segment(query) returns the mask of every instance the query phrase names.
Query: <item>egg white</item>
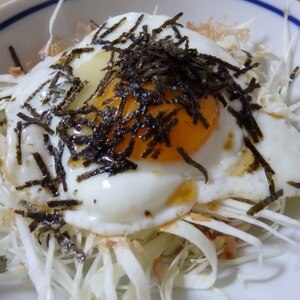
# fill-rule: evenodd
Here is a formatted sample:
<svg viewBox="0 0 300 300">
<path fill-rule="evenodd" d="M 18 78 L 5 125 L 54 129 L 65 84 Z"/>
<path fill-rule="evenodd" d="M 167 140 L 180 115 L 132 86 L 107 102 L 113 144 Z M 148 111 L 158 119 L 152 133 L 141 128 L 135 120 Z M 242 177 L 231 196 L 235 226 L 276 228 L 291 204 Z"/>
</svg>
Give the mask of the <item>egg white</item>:
<svg viewBox="0 0 300 300">
<path fill-rule="evenodd" d="M 288 182 L 299 182 L 299 172 L 300 162 L 298 158 L 300 154 L 300 144 L 299 133 L 287 120 L 274 117 L 261 111 L 255 114 L 255 116 L 257 122 L 262 131 L 264 137 L 260 143 L 256 144 L 256 148 L 272 168 L 275 172 L 274 179 L 276 188 L 284 190 L 284 197 L 291 197 L 300 194 L 295 188 L 288 184 Z M 266 198 L 269 194 L 269 185 L 263 167 L 252 173 L 247 172 L 242 175 L 236 176 L 230 175 L 230 169 L 237 164 L 241 156 L 241 151 L 238 151 L 236 158 L 232 160 L 233 164 L 215 166 L 211 166 L 212 179 L 206 184 L 199 181 L 200 197 L 200 202 L 210 202 L 214 200 L 220 200 L 234 197 L 247 199 L 255 201 Z"/>
</svg>

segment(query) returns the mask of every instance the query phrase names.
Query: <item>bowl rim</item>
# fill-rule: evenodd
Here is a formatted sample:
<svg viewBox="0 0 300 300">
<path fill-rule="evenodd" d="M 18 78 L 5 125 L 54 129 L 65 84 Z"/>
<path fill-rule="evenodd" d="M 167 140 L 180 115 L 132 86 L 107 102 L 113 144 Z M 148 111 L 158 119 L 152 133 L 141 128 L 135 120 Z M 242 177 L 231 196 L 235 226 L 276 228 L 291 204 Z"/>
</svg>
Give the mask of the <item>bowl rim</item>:
<svg viewBox="0 0 300 300">
<path fill-rule="evenodd" d="M 6 0 L 0 7 L 0 32 L 22 19 L 28 17 L 28 16 L 46 8 L 53 5 L 57 4 L 59 0 L 25 0 Z M 286 9 L 278 7 L 275 3 L 275 1 L 265 0 L 238 0 L 250 3 L 261 8 L 281 17 L 285 17 L 285 13 Z M 296 16 L 293 14 L 289 13 L 288 17 L 288 21 L 300 28 L 300 16 Z M 70 0 L 63 0 L 66 1 L 72 1 Z"/>
<path fill-rule="evenodd" d="M 27 17 L 33 14 L 50 6 L 57 4 L 59 0 L 47 0 L 43 1 L 39 0 L 12 0 L 7 2 L 6 2 L 0 6 L 0 32 L 22 19 Z"/>
</svg>

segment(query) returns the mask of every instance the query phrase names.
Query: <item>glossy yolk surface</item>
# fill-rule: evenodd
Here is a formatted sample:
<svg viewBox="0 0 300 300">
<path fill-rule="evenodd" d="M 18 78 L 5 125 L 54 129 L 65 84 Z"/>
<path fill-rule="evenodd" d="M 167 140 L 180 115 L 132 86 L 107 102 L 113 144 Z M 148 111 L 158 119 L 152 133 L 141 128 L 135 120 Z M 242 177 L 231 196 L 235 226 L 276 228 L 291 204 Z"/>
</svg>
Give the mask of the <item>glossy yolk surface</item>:
<svg viewBox="0 0 300 300">
<path fill-rule="evenodd" d="M 199 112 L 210 126 L 206 126 L 200 121 L 194 124 L 193 119 L 180 104 L 175 103 L 171 103 L 172 93 L 166 93 L 164 101 L 167 103 L 149 106 L 147 109 L 154 118 L 159 114 L 166 115 L 175 111 L 176 125 L 170 131 L 168 135 L 170 146 L 163 142 L 155 145 L 154 149 L 160 154 L 154 158 L 149 155 L 145 159 L 154 159 L 157 161 L 171 161 L 182 160 L 181 156 L 176 149 L 181 146 L 187 154 L 191 155 L 199 150 L 206 142 L 217 127 L 219 114 L 217 100 L 211 96 L 200 99 L 200 103 Z M 115 96 L 114 88 L 116 84 L 116 80 L 108 85 L 104 93 L 99 97 L 93 99 L 91 103 L 101 109 L 108 105 L 119 109 L 121 102 L 121 98 Z M 142 159 L 151 139 L 142 139 L 147 132 L 147 128 L 141 128 L 134 137 L 134 146 L 130 158 L 137 160 Z M 128 96 L 122 111 L 122 117 L 125 118 L 129 116 L 138 109 L 138 103 L 134 96 Z M 128 146 L 132 137 L 131 133 L 126 133 L 123 140 L 114 150 L 121 152 L 125 150 Z M 150 83 L 146 83 L 143 88 L 151 90 L 154 86 Z M 132 125 L 134 121 L 132 119 L 126 126 Z"/>
</svg>

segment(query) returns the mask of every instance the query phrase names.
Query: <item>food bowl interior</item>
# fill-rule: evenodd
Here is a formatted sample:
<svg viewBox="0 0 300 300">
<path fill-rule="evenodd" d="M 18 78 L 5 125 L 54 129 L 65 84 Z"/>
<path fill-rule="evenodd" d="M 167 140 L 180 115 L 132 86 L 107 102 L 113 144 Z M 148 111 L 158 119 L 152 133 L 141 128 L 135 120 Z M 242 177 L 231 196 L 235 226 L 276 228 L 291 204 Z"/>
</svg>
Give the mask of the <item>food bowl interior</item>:
<svg viewBox="0 0 300 300">
<path fill-rule="evenodd" d="M 246 3 L 244 4 L 249 7 L 249 14 L 241 16 L 235 7 L 239 0 L 227 0 L 226 5 L 221 9 L 216 9 L 218 6 L 218 0 L 205 1 L 201 0 L 178 0 L 174 1 L 170 0 L 157 1 L 131 0 L 112 0 L 108 1 L 102 0 L 66 0 L 58 14 L 54 24 L 54 36 L 62 38 L 75 34 L 78 29 L 78 24 L 87 24 L 92 20 L 98 24 L 104 22 L 108 17 L 132 11 L 163 14 L 172 16 L 182 11 L 184 14 L 182 21 L 184 23 L 189 20 L 197 23 L 206 21 L 211 17 L 218 21 L 223 21 L 229 24 L 247 22 L 253 19 L 255 15 L 255 22 L 251 26 L 256 33 L 256 40 L 264 43 L 267 39 L 277 41 L 279 33 L 275 31 L 267 36 L 263 34 L 261 30 L 257 30 L 261 25 L 268 26 L 264 21 L 264 15 L 253 5 Z M 0 51 L 1 55 L 0 68 L 0 73 L 6 73 L 8 69 L 13 63 L 7 47 L 12 46 L 14 47 L 22 63 L 25 65 L 29 62 L 35 62 L 39 60 L 39 51 L 47 42 L 49 35 L 49 20 L 54 10 L 57 1 L 53 0 L 44 1 L 36 0 L 11 0 L 10 2 L 3 5 L 0 10 Z M 270 18 L 268 24 L 278 21 L 280 17 L 270 13 Z M 203 2 L 204 5 L 199 5 Z"/>
<path fill-rule="evenodd" d="M 78 24 L 87 24 L 92 20 L 98 24 L 104 22 L 108 17 L 133 11 L 162 14 L 173 16 L 179 12 L 183 12 L 182 23 L 192 21 L 196 23 L 205 22 L 211 18 L 229 24 L 244 23 L 251 28 L 251 38 L 258 44 L 267 44 L 271 52 L 281 55 L 285 52 L 284 47 L 284 19 L 279 15 L 263 10 L 249 2 L 240 0 L 226 0 L 226 4 L 219 5 L 224 2 L 217 0 L 142 0 L 66 0 L 58 14 L 54 24 L 54 35 L 63 39 L 74 36 L 78 30 Z M 53 0 L 12 0 L 0 8 L 0 74 L 6 73 L 14 63 L 8 49 L 12 45 L 26 70 L 28 64 L 36 62 L 40 60 L 39 52 L 46 43 L 49 37 L 49 22 L 57 1 Z M 298 202 L 294 201 L 289 202 L 286 213 L 294 218 L 299 219 L 300 214 Z M 4 295 L 5 299 L 33 299 L 32 293 L 26 298 L 22 289 L 18 298 L 14 295 L 8 296 L 12 289 L 7 286 L 7 297 L 4 290 L 0 291 L 0 299 Z M 187 298 L 184 292 L 178 291 L 176 299 L 198 299 L 196 294 Z M 225 278 L 225 286 L 236 278 L 232 275 Z M 239 2 L 243 2 L 244 8 L 243 13 L 236 8 Z M 297 31 L 297 25 L 290 23 L 291 34 Z M 300 65 L 300 55 L 296 55 L 294 65 Z M 300 53 L 300 41 L 295 46 L 296 53 Z M 300 94 L 300 83 L 296 91 Z M 258 300 L 267 298 L 254 298 Z M 300 11 L 300 3 L 297 3 Z M 273 25 L 276 30 L 272 30 Z M 266 14 L 268 18 L 266 23 Z M 300 13 L 298 13 L 298 21 Z"/>
</svg>

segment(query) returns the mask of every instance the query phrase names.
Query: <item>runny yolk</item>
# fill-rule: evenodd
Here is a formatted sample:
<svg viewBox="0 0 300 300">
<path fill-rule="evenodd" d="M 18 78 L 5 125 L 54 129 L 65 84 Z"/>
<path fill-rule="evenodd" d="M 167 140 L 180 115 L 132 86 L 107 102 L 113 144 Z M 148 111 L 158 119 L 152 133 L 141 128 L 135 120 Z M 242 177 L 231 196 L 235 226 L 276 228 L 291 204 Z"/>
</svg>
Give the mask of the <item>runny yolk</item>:
<svg viewBox="0 0 300 300">
<path fill-rule="evenodd" d="M 145 158 L 147 159 L 161 161 L 173 161 L 182 160 L 182 157 L 177 150 L 178 147 L 182 147 L 187 154 L 191 155 L 197 152 L 208 140 L 216 128 L 217 127 L 219 114 L 217 100 L 211 96 L 201 99 L 201 104 L 199 111 L 210 126 L 206 126 L 200 121 L 194 124 L 193 119 L 180 104 L 174 103 L 166 103 L 148 107 L 148 110 L 154 118 L 160 113 L 168 114 L 175 110 L 176 110 L 175 118 L 177 119 L 177 123 L 171 130 L 168 135 L 171 145 L 168 146 L 164 143 L 157 144 L 154 149 L 158 151 L 159 155 L 154 158 L 150 155 Z M 114 95 L 114 89 L 116 82 L 113 82 L 108 85 L 104 93 L 92 101 L 92 104 L 96 106 L 100 109 L 107 105 L 112 106 L 118 109 L 122 100 Z M 142 137 L 146 130 L 141 128 L 134 140 L 134 146 L 130 158 L 136 160 L 142 159 L 145 152 L 149 144 L 149 140 L 143 140 Z M 122 111 L 122 117 L 126 117 L 137 109 L 138 105 L 136 100 L 133 96 L 129 96 L 126 100 L 126 103 Z M 115 149 L 115 151 L 120 152 L 124 151 L 129 144 L 130 140 L 130 134 L 125 134 L 124 139 Z M 143 86 L 146 89 L 152 90 L 154 86 L 150 83 Z M 173 96 L 169 95 L 165 95 L 166 100 Z M 105 100 L 110 99 L 110 101 Z"/>
</svg>

